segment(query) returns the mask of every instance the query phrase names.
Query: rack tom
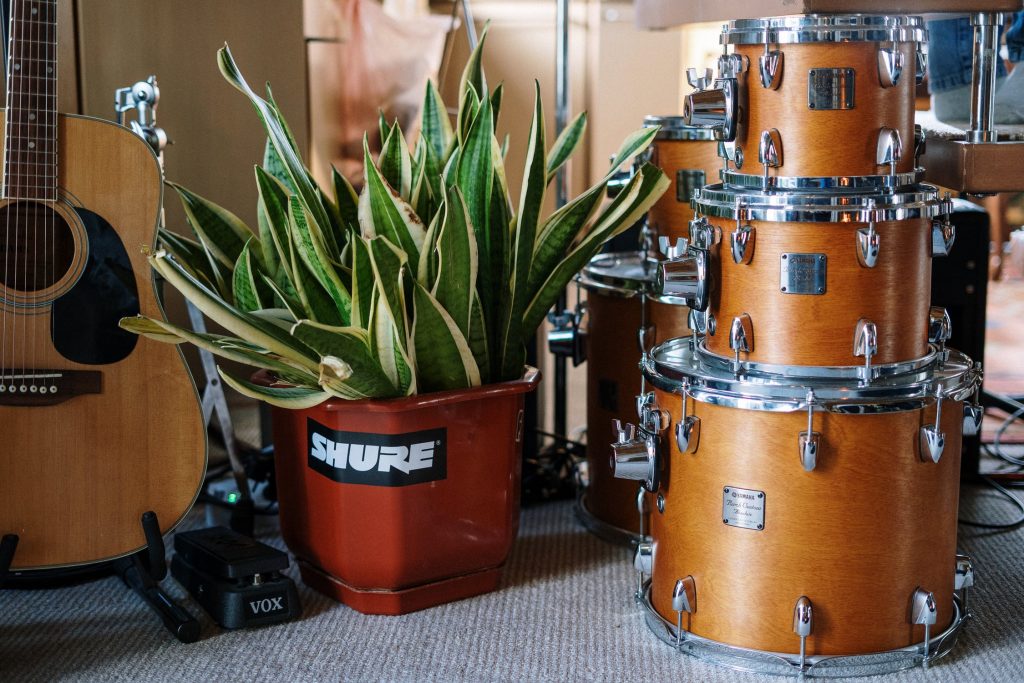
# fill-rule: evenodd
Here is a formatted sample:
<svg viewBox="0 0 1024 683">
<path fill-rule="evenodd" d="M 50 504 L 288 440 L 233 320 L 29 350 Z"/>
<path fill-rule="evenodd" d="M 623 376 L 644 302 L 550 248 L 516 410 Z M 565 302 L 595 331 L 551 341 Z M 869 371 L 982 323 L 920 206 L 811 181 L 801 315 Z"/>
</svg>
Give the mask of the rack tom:
<svg viewBox="0 0 1024 683">
<path fill-rule="evenodd" d="M 691 74 L 691 83 L 698 91 L 687 97 L 683 112 L 688 124 L 713 126 L 721 139 L 734 142 L 733 167 L 722 176 L 726 184 L 798 190 L 831 189 L 849 190 L 899 186 L 916 182 L 921 177 L 915 161 L 917 141 L 914 123 L 915 87 L 925 73 L 923 46 L 927 33 L 920 17 L 851 14 L 790 16 L 730 21 L 724 28 L 720 41 L 734 50 L 719 61 L 719 79 Z"/>
<path fill-rule="evenodd" d="M 807 666 L 856 665 L 861 675 L 909 666 L 949 649 L 966 610 L 953 593 L 968 584 L 956 547 L 961 433 L 966 423 L 976 429 L 979 413 L 967 402 L 980 382 L 979 372 L 967 357 L 953 350 L 945 361 L 859 389 L 837 380 L 795 382 L 763 374 L 737 379 L 729 366 L 696 351 L 690 339 L 677 339 L 657 347 L 643 369 L 656 394 L 644 420 L 651 430 L 632 440 L 650 449 L 650 458 L 639 462 L 655 473 L 658 502 L 651 520 L 652 544 L 639 547 L 636 565 L 650 576 L 648 623 L 668 640 L 686 643 L 682 649 L 754 670 L 793 674 Z M 636 448 L 626 441 L 616 445 L 616 474 L 636 464 L 619 455 Z M 863 659 L 822 661 L 830 656 L 870 654 Z"/>
<path fill-rule="evenodd" d="M 679 296 L 706 313 L 706 351 L 732 359 L 739 368 L 758 369 L 786 375 L 828 372 L 829 368 L 862 368 L 868 375 L 894 370 L 886 366 L 917 361 L 927 356 L 931 321 L 931 256 L 947 253 L 954 236 L 952 225 L 934 218 L 951 210 L 950 200 L 938 198 L 933 187 L 921 185 L 896 193 L 837 195 L 818 193 L 771 193 L 713 185 L 699 191 L 695 202 L 698 218 L 691 223 L 691 241 L 685 255 L 661 264 L 658 291 Z"/>
<path fill-rule="evenodd" d="M 647 116 L 644 120 L 644 127 L 660 126 L 659 130 L 650 148 L 651 152 L 650 162 L 661 169 L 670 180 L 670 186 L 649 211 L 648 221 L 656 236 L 666 236 L 674 243 L 678 238 L 687 236 L 687 227 L 692 211 L 690 203 L 695 189 L 699 189 L 708 183 L 718 182 L 722 161 L 718 156 L 718 145 L 711 130 L 686 125 L 680 116 Z"/>
<path fill-rule="evenodd" d="M 587 465 L 588 481 L 581 503 L 581 517 L 590 529 L 611 540 L 625 541 L 640 531 L 637 500 L 638 488 L 635 483 L 614 479 L 609 468 L 612 419 L 626 414 L 635 414 L 636 396 L 641 393 L 640 352 L 638 332 L 644 324 L 647 328 L 646 339 L 650 345 L 669 339 L 689 334 L 686 308 L 641 296 L 652 282 L 655 266 L 638 253 L 610 253 L 596 256 L 582 272 L 580 282 L 587 292 Z"/>
</svg>

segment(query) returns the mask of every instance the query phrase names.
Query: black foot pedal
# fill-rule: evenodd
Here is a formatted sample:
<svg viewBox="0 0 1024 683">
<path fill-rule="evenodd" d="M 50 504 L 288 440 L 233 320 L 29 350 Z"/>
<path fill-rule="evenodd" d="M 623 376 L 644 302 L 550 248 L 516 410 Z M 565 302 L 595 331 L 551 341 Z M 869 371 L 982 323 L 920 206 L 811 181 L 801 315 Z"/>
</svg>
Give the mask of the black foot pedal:
<svg viewBox="0 0 1024 683">
<path fill-rule="evenodd" d="M 176 580 L 183 585 L 218 624 L 225 628 L 234 629 L 266 625 L 293 619 L 302 613 L 294 581 L 279 573 L 290 564 L 286 553 L 226 528 L 219 526 L 176 534 L 174 540 L 175 554 L 172 560 L 171 571 Z"/>
</svg>

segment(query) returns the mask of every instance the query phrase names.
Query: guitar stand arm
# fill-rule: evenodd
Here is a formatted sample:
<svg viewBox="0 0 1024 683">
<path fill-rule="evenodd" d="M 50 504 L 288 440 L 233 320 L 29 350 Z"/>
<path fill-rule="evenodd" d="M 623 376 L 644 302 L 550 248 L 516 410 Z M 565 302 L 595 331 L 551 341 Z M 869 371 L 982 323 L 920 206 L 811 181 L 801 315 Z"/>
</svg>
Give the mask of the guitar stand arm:
<svg viewBox="0 0 1024 683">
<path fill-rule="evenodd" d="M 159 616 L 168 630 L 182 643 L 191 643 L 197 641 L 200 633 L 200 628 L 197 620 L 163 591 L 159 584 L 167 574 L 164 543 L 160 532 L 156 514 L 151 510 L 142 515 L 142 524 L 147 543 L 147 549 L 116 561 L 115 569 L 126 585 L 135 591 Z"/>
</svg>

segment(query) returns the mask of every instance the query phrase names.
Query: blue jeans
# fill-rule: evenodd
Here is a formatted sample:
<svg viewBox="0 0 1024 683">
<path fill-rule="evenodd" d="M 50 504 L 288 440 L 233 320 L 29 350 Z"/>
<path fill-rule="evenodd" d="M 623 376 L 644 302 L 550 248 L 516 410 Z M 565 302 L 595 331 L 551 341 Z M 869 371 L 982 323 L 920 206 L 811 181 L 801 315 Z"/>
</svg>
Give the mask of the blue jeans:
<svg viewBox="0 0 1024 683">
<path fill-rule="evenodd" d="M 974 30 L 968 17 L 962 17 L 953 19 L 926 22 L 929 34 L 928 43 L 928 59 L 929 87 L 932 92 L 942 92 L 970 85 L 972 80 L 973 58 L 973 40 Z M 1010 62 L 1016 63 L 1024 59 L 1024 12 L 1017 12 L 1007 20 L 1003 28 Z M 997 78 L 1006 76 L 1006 68 L 1000 59 L 997 65 Z"/>
</svg>

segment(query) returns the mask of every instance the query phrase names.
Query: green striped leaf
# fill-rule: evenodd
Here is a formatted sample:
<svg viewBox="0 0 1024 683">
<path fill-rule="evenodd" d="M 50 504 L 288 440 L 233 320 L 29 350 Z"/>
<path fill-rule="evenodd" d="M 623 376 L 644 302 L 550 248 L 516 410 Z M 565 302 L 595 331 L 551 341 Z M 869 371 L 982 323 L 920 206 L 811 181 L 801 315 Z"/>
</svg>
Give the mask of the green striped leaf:
<svg viewBox="0 0 1024 683">
<path fill-rule="evenodd" d="M 434 297 L 418 283 L 413 282 L 414 315 L 412 337 L 415 353 L 417 374 L 421 391 L 429 392 L 463 388 L 480 385 L 480 374 L 467 341 L 454 320 Z"/>
<path fill-rule="evenodd" d="M 344 381 L 345 385 L 360 397 L 375 398 L 395 397 L 399 394 L 394 384 L 390 381 L 370 347 L 369 335 L 365 330 L 353 327 L 333 327 L 321 325 L 307 321 L 299 321 L 292 330 L 292 334 L 323 357 L 332 357 L 341 360 L 350 367 L 351 373 Z M 331 377 L 336 379 L 340 376 L 335 370 Z M 328 368 L 334 371 L 337 365 Z"/>
<path fill-rule="evenodd" d="M 209 288 L 225 296 L 217 287 L 217 275 L 211 262 L 209 255 L 200 243 L 161 227 L 158 232 L 160 246 L 167 251 L 196 278 Z"/>
<path fill-rule="evenodd" d="M 268 307 L 268 303 L 260 294 L 261 287 L 260 270 L 255 264 L 250 247 L 252 240 L 243 249 L 236 262 L 233 274 L 233 292 L 235 306 L 246 313 Z"/>
<path fill-rule="evenodd" d="M 407 202 L 411 201 L 412 179 L 412 173 L 410 152 L 397 120 L 391 127 L 387 137 L 383 142 L 382 149 L 378 158 L 378 167 L 383 177 L 391 187 L 397 190 L 402 199 Z"/>
<path fill-rule="evenodd" d="M 490 357 L 487 330 L 483 314 L 483 310 L 478 296 L 474 295 L 473 304 L 471 310 L 471 317 L 470 330 L 467 341 L 474 357 L 481 376 L 481 382 L 485 384 L 491 381 L 490 364 Z"/>
<path fill-rule="evenodd" d="M 240 378 L 235 377 L 218 367 L 218 372 L 227 384 L 243 395 L 282 408 L 297 410 L 312 408 L 331 398 L 330 394 L 318 388 L 314 389 L 303 387 L 296 387 L 285 384 L 270 386 L 257 385 Z"/>
<path fill-rule="evenodd" d="M 257 166 L 255 171 L 258 193 L 257 211 L 261 238 L 260 246 L 264 252 L 266 264 L 276 264 L 276 267 L 268 267 L 268 272 L 273 275 L 288 263 L 289 244 L 288 193 L 284 185 L 276 178 L 264 169 Z"/>
<path fill-rule="evenodd" d="M 421 135 L 433 152 L 435 159 L 444 159 L 454 139 L 454 135 L 445 104 L 432 81 L 428 81 L 421 116 Z"/>
<path fill-rule="evenodd" d="M 468 215 L 465 203 L 458 188 L 453 188 L 448 194 L 443 211 L 443 218 L 437 240 L 437 278 L 430 292 L 452 317 L 463 335 L 469 335 L 472 304 L 477 282 L 478 258 L 476 237 Z"/>
<path fill-rule="evenodd" d="M 359 200 L 359 217 L 364 236 L 372 237 L 379 236 L 385 237 L 394 245 L 404 250 L 414 271 L 417 269 L 419 256 L 425 235 L 425 228 L 410 205 L 399 196 L 383 177 L 370 156 L 367 139 L 364 137 L 365 184 Z"/>
<path fill-rule="evenodd" d="M 581 112 L 566 126 L 556 140 L 552 148 L 547 162 L 546 179 L 546 184 L 550 182 L 557 172 L 573 154 L 582 140 L 587 126 L 587 112 Z"/>
<path fill-rule="evenodd" d="M 437 276 L 437 265 L 438 257 L 436 249 L 438 236 L 443 215 L 443 211 L 438 211 L 434 216 L 428 228 L 425 238 L 417 275 L 417 281 L 425 287 L 432 290 L 436 282 Z"/>
<path fill-rule="evenodd" d="M 175 183 L 169 183 L 179 195 L 188 223 L 209 252 L 223 265 L 229 268 L 233 266 L 246 243 L 255 234 L 235 214 Z"/>
<path fill-rule="evenodd" d="M 318 226 L 311 220 L 297 196 L 293 195 L 289 198 L 289 214 L 290 226 L 296 250 L 302 261 L 333 301 L 342 322 L 350 320 L 351 310 L 351 297 L 333 265 L 324 243 L 324 237 Z"/>
<path fill-rule="evenodd" d="M 489 21 L 485 26 L 479 37 L 478 43 L 468 59 L 460 79 L 459 92 L 460 103 L 465 103 L 467 94 L 471 89 L 477 96 L 477 102 L 481 99 L 487 99 L 488 88 L 482 64 L 482 55 L 489 29 Z"/>
<path fill-rule="evenodd" d="M 461 151 L 457 169 L 457 185 L 465 201 L 470 222 L 475 231 L 480 261 L 478 275 L 484 316 L 489 322 L 494 316 L 494 293 L 496 281 L 501 281 L 502 261 L 494 261 L 495 253 L 492 249 L 492 242 L 500 242 L 500 233 L 506 226 L 491 225 L 490 214 L 495 172 L 493 153 L 494 134 L 489 101 L 485 99 L 480 111 L 468 133 Z"/>
<path fill-rule="evenodd" d="M 334 185 L 336 201 L 344 227 L 351 233 L 359 233 L 358 210 L 358 195 L 349 181 L 332 166 L 332 180 Z"/>
<path fill-rule="evenodd" d="M 373 268 L 367 242 L 361 235 L 354 235 L 350 243 L 352 250 L 352 326 L 367 329 L 370 323 L 373 299 L 373 294 L 376 278 Z"/>
<path fill-rule="evenodd" d="M 376 281 L 376 288 L 382 297 L 382 305 L 386 307 L 397 334 L 404 347 L 408 335 L 406 321 L 406 305 L 401 273 L 407 262 L 406 255 L 385 238 L 377 237 L 368 241 L 370 259 Z"/>
</svg>

